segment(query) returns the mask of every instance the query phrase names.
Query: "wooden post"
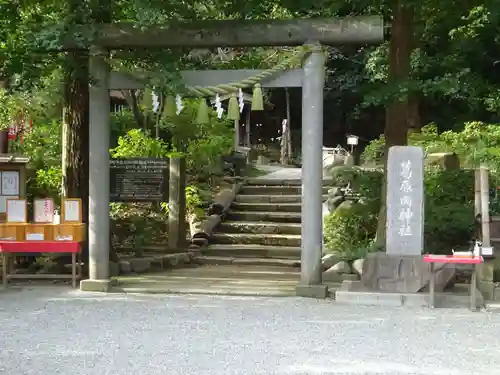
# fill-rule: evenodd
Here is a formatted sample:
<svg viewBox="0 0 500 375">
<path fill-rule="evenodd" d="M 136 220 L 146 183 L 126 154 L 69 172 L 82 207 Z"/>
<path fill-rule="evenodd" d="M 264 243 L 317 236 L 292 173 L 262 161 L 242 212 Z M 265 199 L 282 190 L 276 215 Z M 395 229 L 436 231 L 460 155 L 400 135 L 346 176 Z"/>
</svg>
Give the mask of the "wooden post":
<svg viewBox="0 0 500 375">
<path fill-rule="evenodd" d="M 245 122 L 245 146 L 250 148 L 251 146 L 251 134 L 250 130 L 251 118 L 251 110 L 247 110 Z"/>
<path fill-rule="evenodd" d="M 491 246 L 490 229 L 489 200 L 489 183 L 488 168 L 482 164 L 479 169 L 480 183 L 480 198 L 482 243 L 485 248 Z M 485 300 L 490 300 L 494 298 L 494 291 L 495 287 L 493 283 L 493 278 L 494 264 L 491 260 L 477 266 L 477 270 L 478 286 Z"/>
<path fill-rule="evenodd" d="M 186 160 L 183 156 L 178 158 L 170 158 L 169 192 L 169 202 L 168 206 L 169 210 L 168 215 L 168 245 L 170 249 L 180 249 L 184 248 L 186 241 L 186 233 L 187 229 L 186 222 L 186 198 L 185 194 L 186 182 Z"/>
<path fill-rule="evenodd" d="M 480 170 L 481 169 L 477 168 L 474 171 L 474 197 L 475 201 L 474 208 L 474 213 L 476 217 L 481 214 L 482 210 L 481 205 L 481 177 Z"/>
<path fill-rule="evenodd" d="M 283 119 L 282 121 L 281 132 L 281 141 L 280 160 L 281 164 L 284 165 L 288 164 L 288 157 L 287 152 L 288 148 L 287 143 L 287 119 Z"/>
<path fill-rule="evenodd" d="M 481 222 L 482 240 L 483 246 L 489 247 L 491 245 L 490 236 L 490 227 L 489 204 L 489 181 L 488 170 L 486 166 L 482 165 L 479 170 L 480 180 L 480 202 Z"/>
<path fill-rule="evenodd" d="M 237 151 L 239 147 L 240 137 L 239 120 L 234 120 L 234 129 L 235 133 L 234 138 L 234 150 Z"/>
<path fill-rule="evenodd" d="M 287 129 L 286 135 L 287 143 L 287 148 L 286 153 L 287 151 L 288 164 L 292 156 L 292 146 L 291 141 L 292 143 L 291 132 L 291 118 L 290 97 L 288 88 L 285 88 L 286 104 Z"/>
</svg>

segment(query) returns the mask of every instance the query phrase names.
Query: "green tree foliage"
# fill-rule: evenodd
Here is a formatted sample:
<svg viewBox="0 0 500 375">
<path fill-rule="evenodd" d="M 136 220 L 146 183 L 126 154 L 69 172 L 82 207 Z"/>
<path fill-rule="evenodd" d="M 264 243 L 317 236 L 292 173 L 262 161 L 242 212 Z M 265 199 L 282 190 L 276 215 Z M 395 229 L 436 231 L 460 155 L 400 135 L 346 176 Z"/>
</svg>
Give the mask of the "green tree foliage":
<svg viewBox="0 0 500 375">
<path fill-rule="evenodd" d="M 486 163 L 493 173 L 497 173 L 500 169 L 500 127 L 496 124 L 487 124 L 479 122 L 466 123 L 462 131 L 454 131 L 450 130 L 439 133 L 437 124 L 431 124 L 424 126 L 420 133 L 413 133 L 409 135 L 408 140 L 409 145 L 418 146 L 423 147 L 427 153 L 451 152 L 456 153 L 461 162 L 461 166 L 465 168 L 473 168 L 478 167 L 480 163 Z M 382 159 L 384 140 L 383 135 L 380 138 L 370 143 L 366 148 L 362 156 L 365 162 L 373 164 L 380 164 Z"/>
</svg>

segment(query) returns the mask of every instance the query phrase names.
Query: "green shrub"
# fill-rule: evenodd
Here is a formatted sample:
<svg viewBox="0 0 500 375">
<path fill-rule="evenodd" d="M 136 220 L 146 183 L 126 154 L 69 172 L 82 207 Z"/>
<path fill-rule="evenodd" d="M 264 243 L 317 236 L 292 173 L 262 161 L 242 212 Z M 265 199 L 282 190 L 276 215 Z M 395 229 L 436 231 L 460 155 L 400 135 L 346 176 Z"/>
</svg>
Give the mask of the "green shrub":
<svg viewBox="0 0 500 375">
<path fill-rule="evenodd" d="M 351 204 L 342 204 L 324 220 L 324 232 L 326 252 L 336 254 L 346 260 L 351 260 L 355 259 L 359 256 L 363 249 L 369 248 L 372 244 L 375 231 L 376 231 L 377 221 L 376 215 L 364 204 L 352 202 Z"/>
<path fill-rule="evenodd" d="M 324 222 L 325 252 L 335 253 L 348 261 L 365 256 L 367 252 L 372 250 L 373 241 L 377 226 L 377 217 L 380 209 L 381 189 L 383 175 L 380 170 L 368 170 L 357 167 L 339 166 L 331 169 L 330 174 L 334 179 L 337 186 L 350 184 L 351 188 L 362 196 L 359 202 L 345 203 L 327 217 Z"/>
<path fill-rule="evenodd" d="M 467 246 L 468 241 L 474 236 L 474 170 L 444 170 L 437 168 L 427 168 L 425 176 L 425 206 L 424 229 L 425 251 L 435 253 L 449 253 L 452 248 Z"/>
<path fill-rule="evenodd" d="M 436 253 L 449 253 L 451 249 L 466 246 L 474 234 L 474 187 L 473 180 L 474 172 L 470 170 L 444 170 L 437 168 L 426 168 L 424 182 L 425 188 L 424 251 Z M 376 223 L 380 207 L 382 176 L 381 170 L 365 170 L 359 168 L 343 169 L 345 173 L 343 178 L 348 175 L 357 192 L 362 196 L 362 205 L 354 205 L 351 211 L 335 211 L 325 219 L 324 230 L 326 250 L 341 254 L 347 259 L 355 259 L 360 253 L 368 251 L 376 233 Z"/>
</svg>

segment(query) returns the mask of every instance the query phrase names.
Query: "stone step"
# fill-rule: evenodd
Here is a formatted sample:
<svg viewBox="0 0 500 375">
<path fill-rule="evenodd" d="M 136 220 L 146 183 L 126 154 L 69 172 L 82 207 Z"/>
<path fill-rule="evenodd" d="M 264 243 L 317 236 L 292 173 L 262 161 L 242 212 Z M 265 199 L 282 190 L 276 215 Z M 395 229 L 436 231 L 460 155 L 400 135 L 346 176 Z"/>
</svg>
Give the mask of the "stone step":
<svg viewBox="0 0 500 375">
<path fill-rule="evenodd" d="M 301 186 L 288 186 L 270 185 L 266 186 L 254 185 L 245 185 L 240 189 L 239 194 L 256 195 L 301 195 Z M 324 186 L 323 189 L 323 194 L 327 194 L 330 187 Z"/>
<path fill-rule="evenodd" d="M 300 260 L 301 251 L 300 247 L 277 246 L 240 244 L 214 244 L 202 249 L 201 251 L 202 255 L 210 256 L 227 257 L 235 258 L 239 257 L 248 258 L 268 258 L 283 259 Z"/>
<path fill-rule="evenodd" d="M 235 198 L 235 202 L 242 203 L 300 203 L 302 199 L 302 196 L 298 194 L 299 195 L 248 195 L 238 194 Z M 323 201 L 327 201 L 328 195 L 323 195 Z"/>
<path fill-rule="evenodd" d="M 234 221 L 223 221 L 218 227 L 216 231 L 226 233 L 246 233 L 269 234 L 294 234 L 301 235 L 301 223 L 282 223 L 270 222 Z"/>
<path fill-rule="evenodd" d="M 237 265 L 212 265 L 208 264 L 197 268 L 183 269 L 176 269 L 171 271 L 171 274 L 184 279 L 189 278 L 191 279 L 196 278 L 208 280 L 233 278 L 247 281 L 252 280 L 273 280 L 277 281 L 290 280 L 295 280 L 298 282 L 300 278 L 300 267 L 284 267 L 281 265 L 277 266 L 255 265 L 245 265 L 241 266 Z"/>
<path fill-rule="evenodd" d="M 233 257 L 213 256 L 209 256 L 201 255 L 194 260 L 199 263 L 205 265 L 228 265 L 247 266 L 251 266 L 292 267 L 300 269 L 300 260 L 285 259 L 261 258 L 245 258 Z"/>
<path fill-rule="evenodd" d="M 213 241 L 218 244 L 250 244 L 284 246 L 300 247 L 301 243 L 301 235 L 277 234 L 259 234 L 237 233 L 216 233 L 211 236 Z"/>
<path fill-rule="evenodd" d="M 230 208 L 236 211 L 265 211 L 272 212 L 270 211 L 279 212 L 301 212 L 301 203 L 249 203 L 233 202 Z"/>
<path fill-rule="evenodd" d="M 226 215 L 225 220 L 234 221 L 240 220 L 247 221 L 258 221 L 256 222 L 265 221 L 269 222 L 290 223 L 301 223 L 301 213 L 293 212 L 267 212 L 253 211 L 249 212 L 241 211 L 236 211 L 230 210 Z"/>
<path fill-rule="evenodd" d="M 302 179 L 285 179 L 265 178 L 261 177 L 259 178 L 250 178 L 245 181 L 247 185 L 264 186 L 302 186 Z M 328 186 L 333 186 L 335 181 L 331 178 L 323 178 L 323 185 Z"/>
</svg>

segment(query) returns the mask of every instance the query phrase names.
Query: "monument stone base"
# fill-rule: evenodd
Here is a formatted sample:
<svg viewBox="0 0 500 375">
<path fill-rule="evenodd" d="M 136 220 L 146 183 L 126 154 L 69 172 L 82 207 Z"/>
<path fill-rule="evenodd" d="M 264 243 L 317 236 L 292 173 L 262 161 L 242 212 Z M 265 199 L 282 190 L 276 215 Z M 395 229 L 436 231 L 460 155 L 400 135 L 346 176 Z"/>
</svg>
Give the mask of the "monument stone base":
<svg viewBox="0 0 500 375">
<path fill-rule="evenodd" d="M 430 265 L 424 262 L 422 256 L 389 255 L 381 252 L 367 254 L 363 263 L 363 270 L 361 280 L 361 284 L 366 291 L 393 293 L 416 293 L 428 290 L 429 283 L 431 278 Z M 456 271 L 453 265 L 443 265 L 435 264 L 436 284 L 436 292 L 441 292 L 447 287 L 452 286 L 455 280 Z"/>
<path fill-rule="evenodd" d="M 344 281 L 339 289 L 335 293 L 335 300 L 339 303 L 368 306 L 402 307 L 417 308 L 428 307 L 430 303 L 429 293 L 397 293 L 369 291 L 364 288 L 360 281 Z M 435 307 L 456 308 L 470 307 L 470 297 L 467 290 L 457 293 L 454 291 L 448 292 L 436 293 L 435 298 Z M 477 297 L 476 302 L 477 306 L 484 306 L 484 300 L 481 293 L 477 293 Z"/>
</svg>

